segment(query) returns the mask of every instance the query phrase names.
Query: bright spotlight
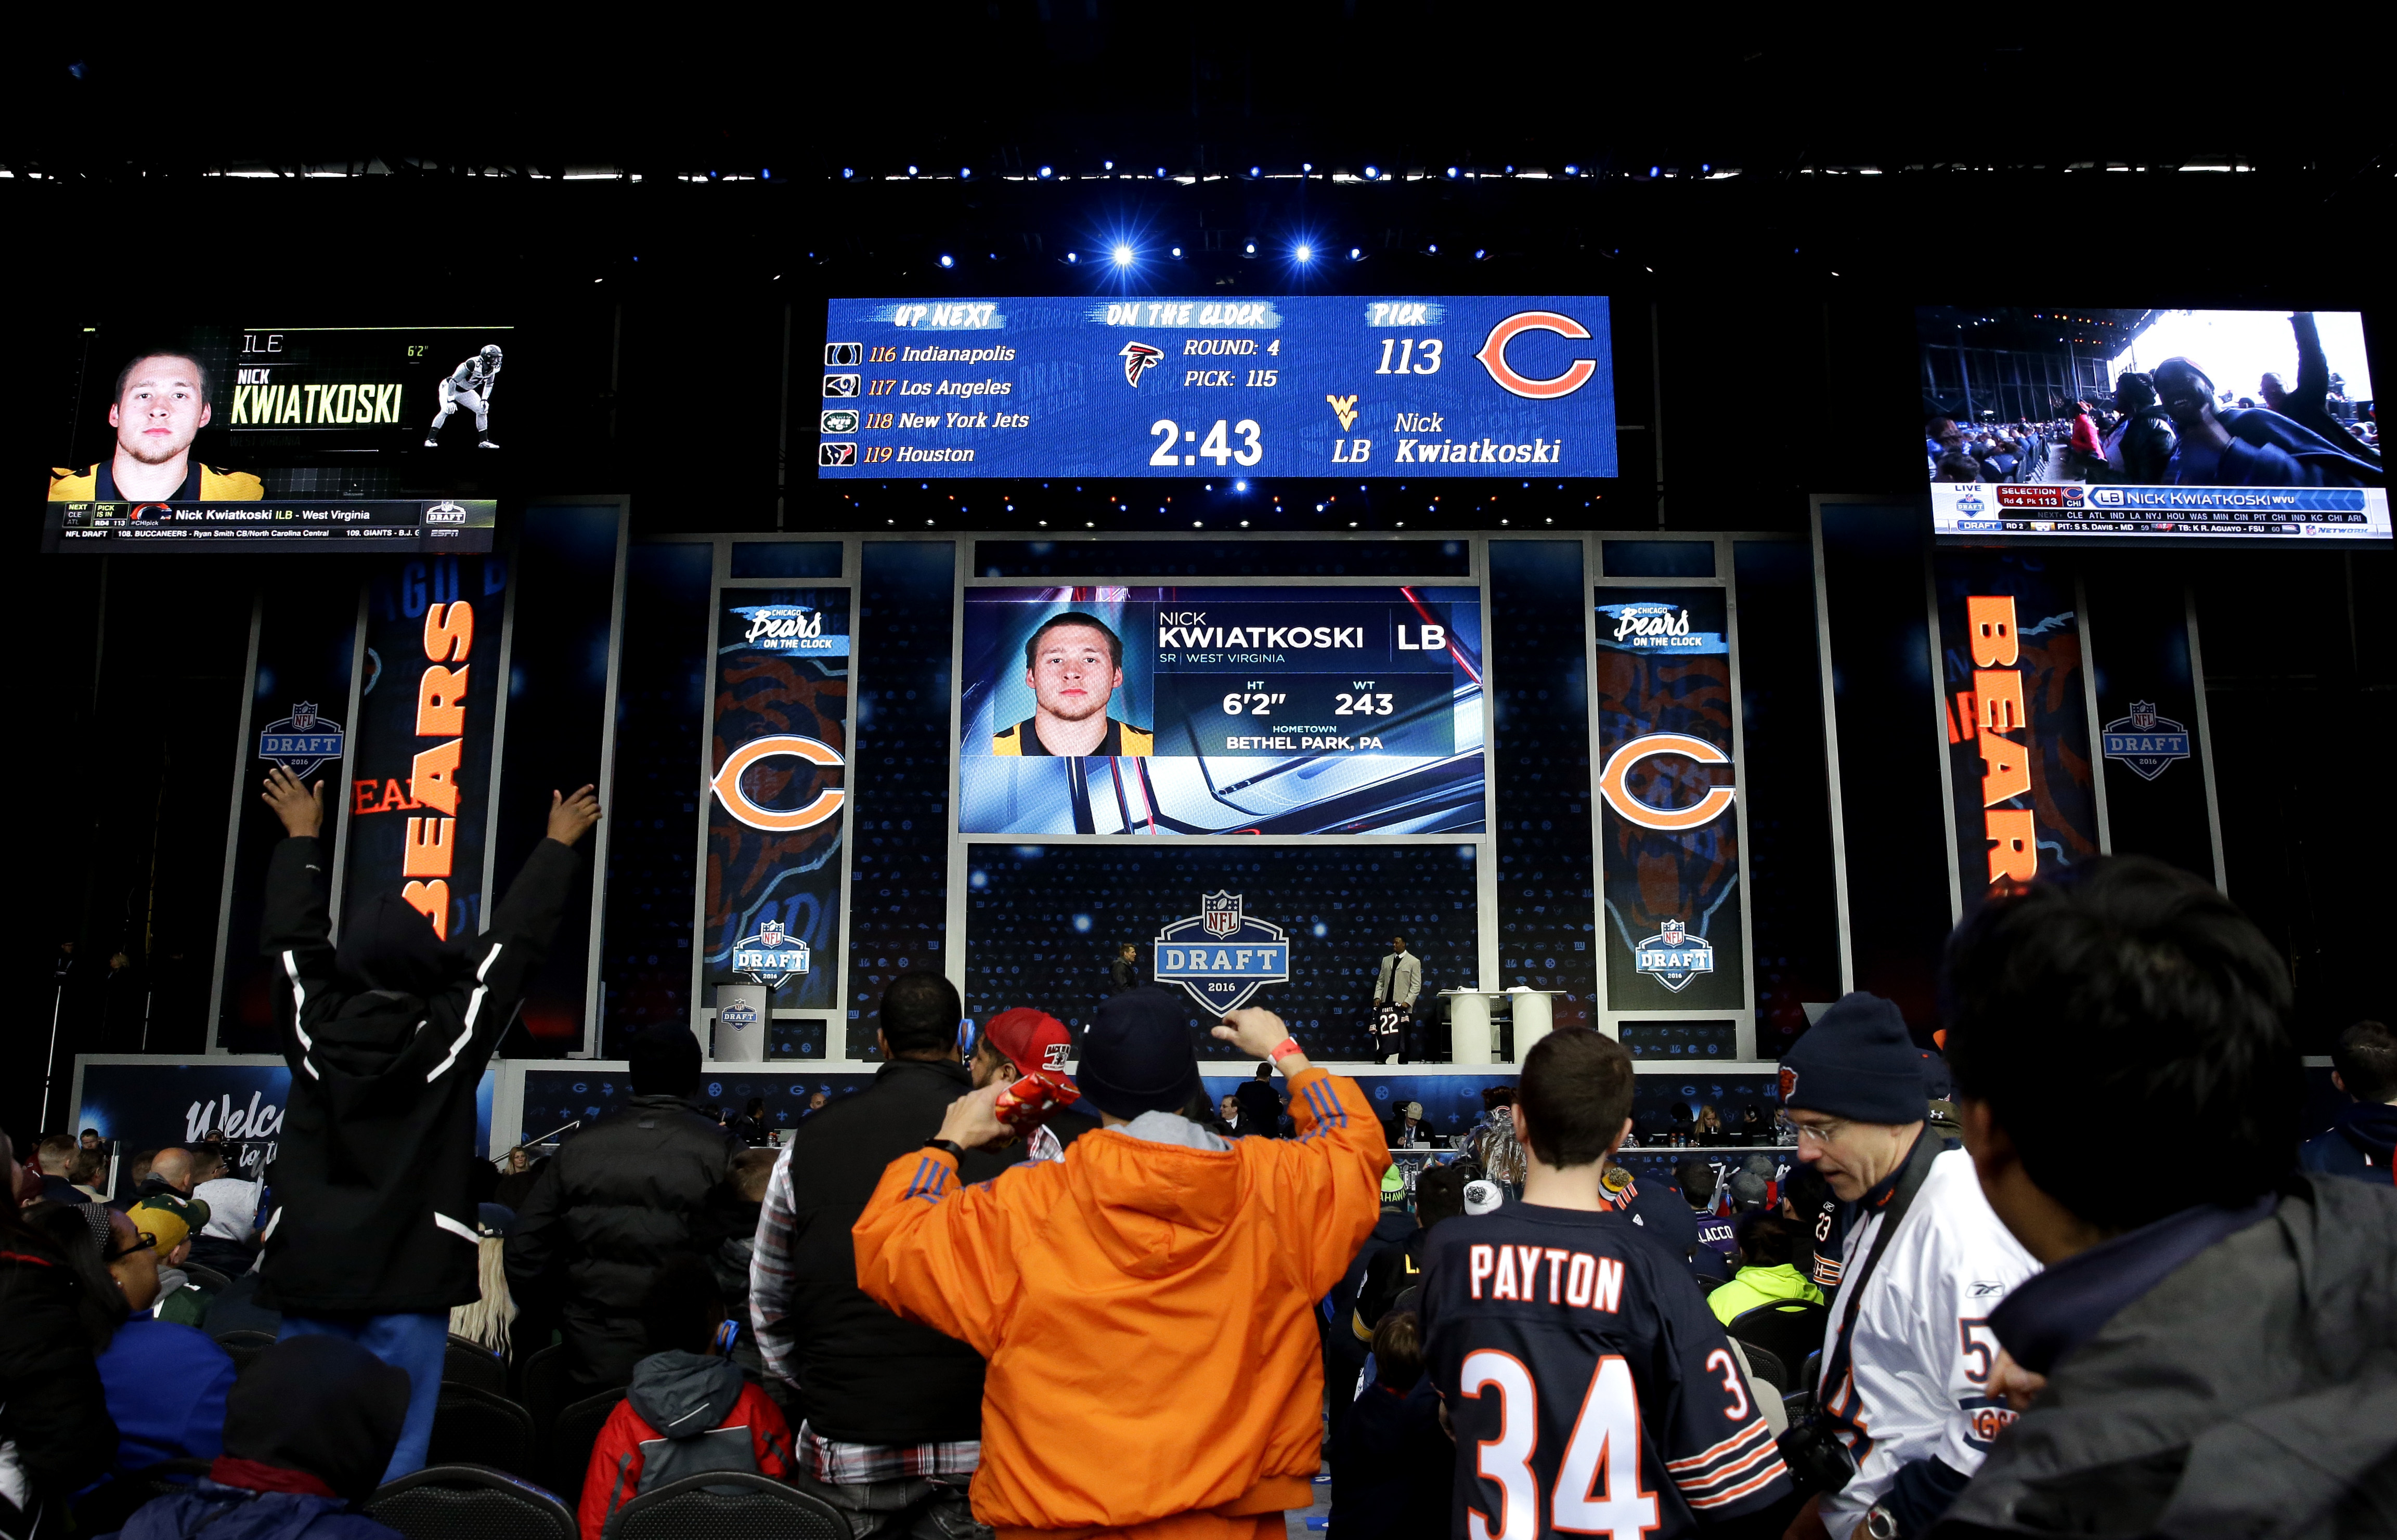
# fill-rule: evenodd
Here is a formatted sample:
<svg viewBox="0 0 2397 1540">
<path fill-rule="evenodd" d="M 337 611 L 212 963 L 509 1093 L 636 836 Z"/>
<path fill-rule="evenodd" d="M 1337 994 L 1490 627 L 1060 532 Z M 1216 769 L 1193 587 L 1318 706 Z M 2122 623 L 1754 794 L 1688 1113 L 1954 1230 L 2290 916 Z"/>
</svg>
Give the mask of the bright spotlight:
<svg viewBox="0 0 2397 1540">
<path fill-rule="evenodd" d="M 1244 254 L 1253 256 L 1256 250 L 1255 243 L 1252 241 L 1245 244 L 1244 250 Z"/>
<path fill-rule="evenodd" d="M 914 165 L 910 165 L 907 168 L 907 174 L 911 177 L 915 176 L 918 174 L 918 167 Z"/>
<path fill-rule="evenodd" d="M 1301 244 L 1294 248 L 1293 255 L 1297 261 L 1304 263 L 1311 261 L 1313 254 L 1313 249 L 1310 245 Z"/>
<path fill-rule="evenodd" d="M 1078 258 L 1077 253 L 1069 251 L 1065 256 L 1065 261 L 1070 264 L 1078 263 Z"/>
<path fill-rule="evenodd" d="M 1366 180 L 1375 180 L 1378 174 L 1376 167 L 1369 164 L 1363 167 L 1363 175 Z"/>
<path fill-rule="evenodd" d="M 1657 178 L 1660 174 L 1660 167 L 1652 166 L 1650 175 L 1652 179 Z"/>
<path fill-rule="evenodd" d="M 1486 259 L 1486 248 L 1477 248 L 1473 254 L 1476 261 Z"/>
<path fill-rule="evenodd" d="M 1156 170 L 1156 175 L 1158 179 L 1162 180 L 1168 176 L 1168 172 L 1166 168 L 1162 167 L 1158 167 Z"/>
<path fill-rule="evenodd" d="M 1051 178 L 1053 174 L 1053 168 L 1049 166 L 1042 166 L 1038 170 L 1038 177 L 1044 180 Z"/>
<path fill-rule="evenodd" d="M 1348 253 L 1349 259 L 1353 261 L 1361 259 L 1361 248 L 1351 247 Z"/>
<path fill-rule="evenodd" d="M 1568 177 L 1577 176 L 1577 166 L 1569 162 L 1563 168 L 1564 174 Z"/>
<path fill-rule="evenodd" d="M 1112 257 L 1116 265 L 1119 267 L 1129 266 L 1134 259 L 1134 251 L 1129 245 L 1119 244 L 1113 248 Z"/>
<path fill-rule="evenodd" d="M 959 174 L 961 179 L 970 179 L 971 174 L 971 167 L 961 167 Z"/>
<path fill-rule="evenodd" d="M 953 268 L 955 264 L 953 255 L 943 253 L 938 260 L 939 265 L 944 269 Z"/>
<path fill-rule="evenodd" d="M 1183 255 L 1183 248 L 1178 246 L 1171 248 L 1171 253 L 1173 258 L 1180 259 Z"/>
<path fill-rule="evenodd" d="M 1255 178 L 1261 176 L 1261 167 L 1257 166 L 1252 166 L 1250 169 L 1249 173 L 1252 178 Z"/>
<path fill-rule="evenodd" d="M 1446 168 L 1446 176 L 1452 180 L 1458 178 L 1460 169 L 1456 167 L 1451 166 Z"/>
</svg>

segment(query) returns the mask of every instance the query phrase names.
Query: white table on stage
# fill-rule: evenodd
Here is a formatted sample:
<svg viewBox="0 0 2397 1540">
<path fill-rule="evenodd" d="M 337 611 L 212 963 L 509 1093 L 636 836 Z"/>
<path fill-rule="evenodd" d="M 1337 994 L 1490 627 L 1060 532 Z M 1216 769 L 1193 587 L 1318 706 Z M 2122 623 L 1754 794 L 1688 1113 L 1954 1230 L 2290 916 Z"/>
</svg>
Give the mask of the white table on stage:
<svg viewBox="0 0 2397 1540">
<path fill-rule="evenodd" d="M 1501 991 L 1451 989 L 1439 992 L 1450 1001 L 1451 1064 L 1486 1065 L 1493 1063 L 1494 1034 L 1492 1024 L 1492 1001 L 1506 998 Z"/>
<path fill-rule="evenodd" d="M 1520 1065 L 1533 1046 L 1553 1029 L 1553 1000 L 1567 992 L 1557 991 L 1518 990 L 1508 992 L 1513 1027 L 1514 1062 Z"/>
</svg>

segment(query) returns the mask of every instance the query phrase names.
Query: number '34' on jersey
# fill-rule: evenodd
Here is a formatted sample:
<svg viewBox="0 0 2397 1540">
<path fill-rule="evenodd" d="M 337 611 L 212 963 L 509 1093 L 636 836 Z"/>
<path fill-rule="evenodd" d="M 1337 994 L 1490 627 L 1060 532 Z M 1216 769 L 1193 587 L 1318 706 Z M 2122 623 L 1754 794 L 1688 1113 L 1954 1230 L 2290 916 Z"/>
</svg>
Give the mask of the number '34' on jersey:
<svg viewBox="0 0 2397 1540">
<path fill-rule="evenodd" d="M 1420 1306 L 1427 1373 L 1448 1403 L 1458 1457 L 1452 1533 L 1521 1540 L 1560 1533 L 1677 1536 L 1776 1502 L 1789 1493 L 1788 1476 L 1726 1341 L 1681 1259 L 1620 1215 L 1510 1204 L 1498 1212 L 1444 1220 L 1427 1238 Z"/>
</svg>

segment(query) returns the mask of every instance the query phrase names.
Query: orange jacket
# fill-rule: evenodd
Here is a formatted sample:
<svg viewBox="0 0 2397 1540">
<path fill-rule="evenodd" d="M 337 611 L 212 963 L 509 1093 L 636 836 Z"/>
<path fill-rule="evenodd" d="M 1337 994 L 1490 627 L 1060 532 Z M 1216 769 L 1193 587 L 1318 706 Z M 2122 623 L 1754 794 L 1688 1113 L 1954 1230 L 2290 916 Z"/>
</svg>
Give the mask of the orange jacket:
<svg viewBox="0 0 2397 1540">
<path fill-rule="evenodd" d="M 1319 1455 L 1322 1378 L 1313 1305 L 1338 1283 L 1379 1215 L 1378 1179 L 1389 1161 L 1381 1126 L 1356 1083 L 1312 1066 L 1289 1081 L 1297 1139 L 1249 1138 L 1221 1151 L 1153 1142 L 1113 1128 L 1083 1135 L 1062 1162 L 1025 1162 L 975 1187 L 959 1187 L 952 1157 L 928 1148 L 892 1161 L 853 1230 L 860 1288 L 892 1310 L 966 1342 L 988 1359 L 973 1513 L 1007 1539 L 1019 1532 L 1118 1529 L 1197 1511 L 1234 1518 L 1308 1506 Z"/>
</svg>

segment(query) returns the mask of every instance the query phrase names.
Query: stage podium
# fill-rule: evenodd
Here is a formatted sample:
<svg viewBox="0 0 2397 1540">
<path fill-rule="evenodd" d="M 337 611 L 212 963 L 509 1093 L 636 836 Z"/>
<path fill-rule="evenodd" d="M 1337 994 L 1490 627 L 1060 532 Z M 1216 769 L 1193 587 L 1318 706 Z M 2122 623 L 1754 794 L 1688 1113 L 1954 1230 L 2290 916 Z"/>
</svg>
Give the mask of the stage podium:
<svg viewBox="0 0 2397 1540">
<path fill-rule="evenodd" d="M 1513 1062 L 1520 1064 L 1532 1046 L 1553 1028 L 1553 999 L 1563 991 L 1497 991 L 1452 989 L 1439 992 L 1450 1001 L 1451 1063 L 1460 1065 L 1486 1065 L 1498 1062 L 1495 1056 L 1496 1035 L 1493 1024 L 1493 1003 L 1506 1002 L 1513 1026 Z"/>
</svg>

